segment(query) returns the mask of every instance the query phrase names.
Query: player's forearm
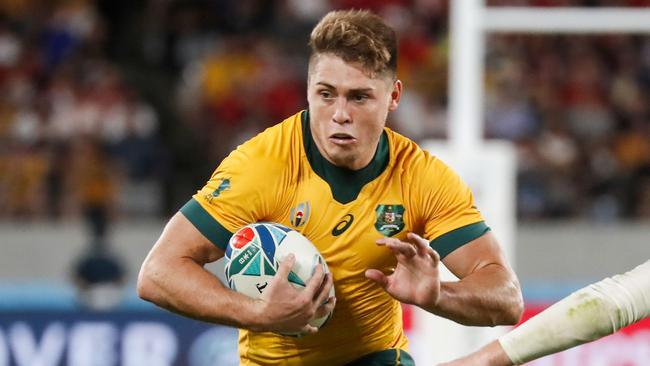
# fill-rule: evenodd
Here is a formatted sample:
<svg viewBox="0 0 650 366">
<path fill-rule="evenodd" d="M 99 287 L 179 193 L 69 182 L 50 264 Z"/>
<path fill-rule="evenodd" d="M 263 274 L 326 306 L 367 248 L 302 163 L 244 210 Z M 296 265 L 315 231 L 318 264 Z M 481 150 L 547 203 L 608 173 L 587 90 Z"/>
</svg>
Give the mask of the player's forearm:
<svg viewBox="0 0 650 366">
<path fill-rule="evenodd" d="M 494 340 L 475 352 L 466 356 L 449 362 L 438 364 L 438 366 L 512 366 L 513 364 L 497 340 Z"/>
<path fill-rule="evenodd" d="M 516 364 L 521 364 L 546 355 L 564 350 L 599 338 L 613 333 L 621 328 L 650 315 L 650 260 L 642 265 L 622 275 L 618 275 L 581 289 L 550 307 L 500 339 L 501 345 L 511 360 Z"/>
<path fill-rule="evenodd" d="M 166 309 L 198 320 L 249 329 L 254 329 L 260 326 L 255 322 L 259 319 L 254 313 L 255 307 L 254 300 L 225 288 L 216 277 L 207 271 L 203 267 L 189 259 L 176 260 L 173 265 L 160 260 L 147 258 L 140 273 L 138 281 L 138 292 L 140 297 Z"/>
<path fill-rule="evenodd" d="M 485 326 L 508 325 L 517 323 L 523 310 L 523 302 L 519 285 L 517 280 L 513 273 L 496 263 L 485 267 L 457 282 L 442 282 L 440 296 L 437 304 L 425 306 L 426 310 L 465 325 L 478 326 Z"/>
<path fill-rule="evenodd" d="M 494 340 L 482 348 L 476 355 L 477 359 L 471 365 L 496 366 L 511 366 L 514 364 L 507 355 L 498 341 Z"/>
</svg>

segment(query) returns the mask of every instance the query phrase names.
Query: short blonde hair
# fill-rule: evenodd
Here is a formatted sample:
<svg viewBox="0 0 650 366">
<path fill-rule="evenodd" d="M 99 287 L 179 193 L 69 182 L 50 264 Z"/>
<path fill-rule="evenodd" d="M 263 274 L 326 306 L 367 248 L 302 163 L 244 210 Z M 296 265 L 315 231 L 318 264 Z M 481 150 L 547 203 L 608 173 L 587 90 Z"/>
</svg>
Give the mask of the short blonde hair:
<svg viewBox="0 0 650 366">
<path fill-rule="evenodd" d="M 395 31 L 389 26 L 377 15 L 367 10 L 341 10 L 330 12 L 322 18 L 312 31 L 309 43 L 311 50 L 310 64 L 318 54 L 332 54 L 341 58 L 346 62 L 359 62 L 372 78 L 378 75 L 388 75 L 395 79 L 397 64 L 397 43 Z"/>
</svg>

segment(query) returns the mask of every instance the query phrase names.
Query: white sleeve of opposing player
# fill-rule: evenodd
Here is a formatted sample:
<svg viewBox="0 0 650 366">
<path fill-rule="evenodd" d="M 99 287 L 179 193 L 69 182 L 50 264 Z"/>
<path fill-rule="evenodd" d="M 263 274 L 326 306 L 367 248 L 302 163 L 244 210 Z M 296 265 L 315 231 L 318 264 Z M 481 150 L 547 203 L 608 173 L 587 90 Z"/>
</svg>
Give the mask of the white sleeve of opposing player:
<svg viewBox="0 0 650 366">
<path fill-rule="evenodd" d="M 615 332 L 624 327 L 650 315 L 650 260 L 626 273 L 608 278 L 579 290 L 555 304 L 499 339 L 500 343 L 508 356 L 514 364 L 520 364 L 585 343 L 592 341 Z"/>
</svg>

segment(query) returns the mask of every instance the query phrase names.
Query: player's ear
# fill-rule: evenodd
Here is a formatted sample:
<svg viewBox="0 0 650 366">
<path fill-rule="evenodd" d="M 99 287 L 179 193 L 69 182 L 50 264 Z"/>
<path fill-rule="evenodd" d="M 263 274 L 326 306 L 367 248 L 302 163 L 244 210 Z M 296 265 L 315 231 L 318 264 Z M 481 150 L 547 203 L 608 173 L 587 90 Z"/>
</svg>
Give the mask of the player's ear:
<svg viewBox="0 0 650 366">
<path fill-rule="evenodd" d="M 392 82 L 392 89 L 390 97 L 390 100 L 388 108 L 389 112 L 392 112 L 396 110 L 398 106 L 401 97 L 402 89 L 402 84 L 401 80 L 397 79 L 396 80 Z"/>
</svg>

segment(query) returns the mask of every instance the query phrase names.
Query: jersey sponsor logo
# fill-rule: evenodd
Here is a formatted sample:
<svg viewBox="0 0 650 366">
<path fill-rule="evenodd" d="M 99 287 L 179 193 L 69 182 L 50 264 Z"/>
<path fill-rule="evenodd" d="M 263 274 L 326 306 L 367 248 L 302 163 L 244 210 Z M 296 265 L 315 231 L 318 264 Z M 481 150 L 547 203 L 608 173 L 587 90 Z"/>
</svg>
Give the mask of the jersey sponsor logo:
<svg viewBox="0 0 650 366">
<path fill-rule="evenodd" d="M 350 227 L 354 220 L 354 216 L 351 214 L 346 214 L 342 219 L 332 230 L 331 234 L 334 236 L 338 236 L 342 234 L 344 232 Z"/>
<path fill-rule="evenodd" d="M 309 218 L 310 214 L 310 205 L 309 201 L 305 201 L 300 203 L 295 207 L 291 209 L 290 214 L 290 221 L 292 226 L 296 227 L 300 227 L 305 225 Z"/>
<path fill-rule="evenodd" d="M 222 192 L 231 188 L 230 179 L 228 178 L 222 178 L 221 182 L 217 188 L 210 194 L 206 194 L 205 197 L 208 202 L 211 203 L 212 199 L 213 199 L 219 196 Z"/>
<path fill-rule="evenodd" d="M 389 237 L 394 235 L 403 230 L 405 225 L 403 220 L 403 216 L 405 209 L 403 205 L 390 205 L 380 204 L 375 208 L 376 216 L 375 229 L 383 235 Z"/>
</svg>

